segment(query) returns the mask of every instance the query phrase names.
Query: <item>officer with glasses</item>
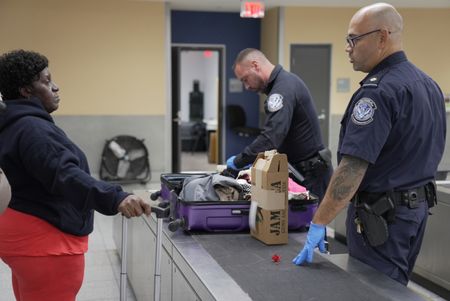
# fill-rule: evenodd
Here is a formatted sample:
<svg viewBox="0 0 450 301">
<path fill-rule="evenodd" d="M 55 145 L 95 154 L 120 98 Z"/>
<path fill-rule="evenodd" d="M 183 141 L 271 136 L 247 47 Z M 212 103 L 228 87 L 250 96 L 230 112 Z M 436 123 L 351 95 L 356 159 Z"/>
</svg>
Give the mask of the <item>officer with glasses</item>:
<svg viewBox="0 0 450 301">
<path fill-rule="evenodd" d="M 349 35 L 346 37 L 346 41 L 350 48 L 354 48 L 356 44 L 356 40 L 357 42 L 360 38 L 361 39 L 366 36 L 374 33 L 381 32 L 381 29 L 377 29 L 359 35 L 353 36 L 355 35 Z M 388 30 L 388 34 L 391 34 L 390 30 L 389 32 Z"/>
<path fill-rule="evenodd" d="M 369 73 L 360 83 L 360 88 L 353 94 L 342 120 L 338 149 L 338 166 L 333 175 L 324 198 L 315 215 L 307 236 L 305 246 L 293 261 L 297 266 L 305 262 L 312 262 L 314 249 L 318 247 L 324 253 L 324 240 L 325 226 L 333 220 L 340 211 L 348 205 L 346 226 L 349 255 L 371 266 L 404 285 L 408 282 L 421 246 L 429 210 L 436 202 L 434 179 L 444 150 L 446 131 L 446 116 L 442 91 L 432 79 L 409 61 L 402 49 L 402 36 L 403 24 L 402 17 L 393 6 L 385 3 L 378 3 L 361 8 L 351 19 L 348 30 L 346 51 L 354 70 Z"/>
</svg>

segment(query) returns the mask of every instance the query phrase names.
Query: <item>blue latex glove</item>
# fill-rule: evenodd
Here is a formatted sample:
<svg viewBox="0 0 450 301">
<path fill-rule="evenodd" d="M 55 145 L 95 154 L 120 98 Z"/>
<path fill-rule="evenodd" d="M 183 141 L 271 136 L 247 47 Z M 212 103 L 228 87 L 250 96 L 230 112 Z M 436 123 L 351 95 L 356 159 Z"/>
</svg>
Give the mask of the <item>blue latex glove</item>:
<svg viewBox="0 0 450 301">
<path fill-rule="evenodd" d="M 250 168 L 252 164 L 249 164 L 241 168 L 238 168 L 234 163 L 234 159 L 235 161 L 236 156 L 231 156 L 231 157 L 227 159 L 227 168 L 235 170 L 241 170 Z"/>
<path fill-rule="evenodd" d="M 229 168 L 235 170 L 239 170 L 234 163 L 234 159 L 236 158 L 235 154 L 234 156 L 232 156 L 228 158 L 226 164 L 227 162 L 227 168 Z"/>
<path fill-rule="evenodd" d="M 306 242 L 303 249 L 292 261 L 295 265 L 300 265 L 306 261 L 310 263 L 313 261 L 313 257 L 314 249 L 318 246 L 321 253 L 326 253 L 327 251 L 325 247 L 325 225 L 315 224 L 311 222 L 309 230 L 307 236 Z"/>
</svg>

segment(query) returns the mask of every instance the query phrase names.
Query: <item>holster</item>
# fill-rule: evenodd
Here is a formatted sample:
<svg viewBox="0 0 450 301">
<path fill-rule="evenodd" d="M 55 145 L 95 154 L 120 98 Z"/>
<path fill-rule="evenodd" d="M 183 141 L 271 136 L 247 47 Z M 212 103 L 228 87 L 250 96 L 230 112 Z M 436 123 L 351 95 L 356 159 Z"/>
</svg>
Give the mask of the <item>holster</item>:
<svg viewBox="0 0 450 301">
<path fill-rule="evenodd" d="M 387 223 L 385 219 L 381 216 L 376 215 L 368 211 L 364 207 L 360 207 L 356 209 L 359 217 L 361 221 L 363 229 L 363 234 L 366 238 L 370 245 L 375 247 L 381 245 L 387 241 L 389 235 Z"/>
<path fill-rule="evenodd" d="M 331 158 L 331 151 L 327 148 L 326 148 L 319 151 L 318 152 L 319 155 L 323 161 L 325 163 L 326 167 L 330 167 L 332 165 Z"/>
<path fill-rule="evenodd" d="M 387 219 L 393 216 L 395 211 L 395 207 L 391 198 L 386 194 L 382 194 L 375 199 L 369 199 L 371 198 L 364 199 L 364 195 L 355 195 L 356 200 L 355 205 L 358 216 L 362 224 L 362 232 L 371 246 L 379 246 L 386 242 L 389 236 Z"/>
<path fill-rule="evenodd" d="M 431 181 L 433 182 L 429 182 L 425 187 L 426 198 L 428 203 L 428 208 L 431 208 L 437 205 L 437 200 L 436 185 L 435 181 Z"/>
</svg>

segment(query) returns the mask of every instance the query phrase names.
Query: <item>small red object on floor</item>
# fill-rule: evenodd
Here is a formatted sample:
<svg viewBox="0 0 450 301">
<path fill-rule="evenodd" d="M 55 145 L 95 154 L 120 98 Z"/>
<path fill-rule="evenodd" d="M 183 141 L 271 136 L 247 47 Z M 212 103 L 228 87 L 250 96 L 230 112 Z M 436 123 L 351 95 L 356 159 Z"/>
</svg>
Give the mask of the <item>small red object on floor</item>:
<svg viewBox="0 0 450 301">
<path fill-rule="evenodd" d="M 276 263 L 279 263 L 281 260 L 281 256 L 280 256 L 276 254 L 275 253 L 272 257 L 272 261 Z"/>
</svg>

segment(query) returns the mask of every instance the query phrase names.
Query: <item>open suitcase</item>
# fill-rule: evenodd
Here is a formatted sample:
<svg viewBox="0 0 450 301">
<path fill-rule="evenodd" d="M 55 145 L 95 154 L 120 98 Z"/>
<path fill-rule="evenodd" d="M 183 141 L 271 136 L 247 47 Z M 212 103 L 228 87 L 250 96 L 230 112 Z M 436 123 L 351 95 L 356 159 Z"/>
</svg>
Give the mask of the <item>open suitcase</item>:
<svg viewBox="0 0 450 301">
<path fill-rule="evenodd" d="M 249 221 L 250 201 L 193 202 L 189 201 L 181 200 L 178 196 L 183 186 L 184 179 L 196 175 L 205 175 L 207 174 L 177 173 L 175 174 L 161 174 L 161 191 L 152 194 L 151 198 L 156 199 L 159 195 L 165 201 L 169 203 L 170 209 L 170 217 L 169 230 L 174 231 L 181 227 L 184 231 L 203 231 L 214 232 L 227 231 L 232 232 L 245 231 L 249 231 Z M 309 200 L 289 200 L 288 221 L 288 226 L 289 230 L 298 230 L 309 225 L 318 206 L 318 198 L 310 194 Z"/>
</svg>

